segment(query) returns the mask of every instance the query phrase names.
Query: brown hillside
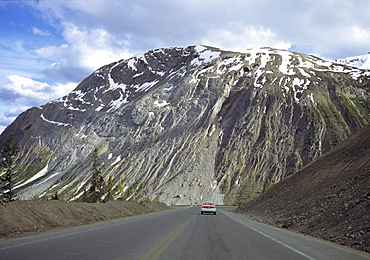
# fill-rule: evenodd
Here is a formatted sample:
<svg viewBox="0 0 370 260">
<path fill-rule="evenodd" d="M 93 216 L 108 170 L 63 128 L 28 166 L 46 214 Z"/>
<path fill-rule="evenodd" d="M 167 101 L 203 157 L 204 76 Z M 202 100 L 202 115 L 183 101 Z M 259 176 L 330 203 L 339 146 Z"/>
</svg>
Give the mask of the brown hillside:
<svg viewBox="0 0 370 260">
<path fill-rule="evenodd" d="M 273 186 L 265 193 L 251 201 L 239 207 L 238 211 L 254 217 L 258 220 L 324 239 L 361 250 L 370 252 L 370 126 L 368 125 L 355 133 L 346 140 L 342 144 L 303 169 Z"/>
</svg>

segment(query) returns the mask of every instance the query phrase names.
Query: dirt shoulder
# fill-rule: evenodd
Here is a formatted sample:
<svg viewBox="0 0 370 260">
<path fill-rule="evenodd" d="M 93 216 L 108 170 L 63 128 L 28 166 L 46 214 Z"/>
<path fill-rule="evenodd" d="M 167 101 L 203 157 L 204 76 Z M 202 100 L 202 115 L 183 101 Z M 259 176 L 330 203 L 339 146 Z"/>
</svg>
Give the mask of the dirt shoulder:
<svg viewBox="0 0 370 260">
<path fill-rule="evenodd" d="M 140 204 L 132 202 L 112 201 L 105 203 L 82 203 L 59 201 L 15 201 L 7 204 L 0 204 L 0 239 L 2 240 L 30 235 L 37 233 L 72 227 L 125 217 L 166 210 L 170 208 L 165 203 L 142 203 Z"/>
</svg>

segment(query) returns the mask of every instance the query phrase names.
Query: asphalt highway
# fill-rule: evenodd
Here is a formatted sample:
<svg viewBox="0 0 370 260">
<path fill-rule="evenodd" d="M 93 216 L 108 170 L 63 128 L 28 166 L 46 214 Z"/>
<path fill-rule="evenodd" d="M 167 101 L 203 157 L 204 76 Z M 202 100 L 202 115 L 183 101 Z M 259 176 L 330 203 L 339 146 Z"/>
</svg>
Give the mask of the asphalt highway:
<svg viewBox="0 0 370 260">
<path fill-rule="evenodd" d="M 370 259 L 370 254 L 365 253 L 332 244 L 328 242 L 297 234 L 251 221 L 241 216 L 227 211 L 230 207 L 218 207 L 217 215 L 208 214 L 200 215 L 200 207 L 182 207 L 168 211 L 128 218 L 99 225 L 87 226 L 70 230 L 0 243 L 0 259 L 50 259 L 54 260 L 63 259 L 163 259 L 280 259 L 288 260 L 293 259 Z"/>
</svg>

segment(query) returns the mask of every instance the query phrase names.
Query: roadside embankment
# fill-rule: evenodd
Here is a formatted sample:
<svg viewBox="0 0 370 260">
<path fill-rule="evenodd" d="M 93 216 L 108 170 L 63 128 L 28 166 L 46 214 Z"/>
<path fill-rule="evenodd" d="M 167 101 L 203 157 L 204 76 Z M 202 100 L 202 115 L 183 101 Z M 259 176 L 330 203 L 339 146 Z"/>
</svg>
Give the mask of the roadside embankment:
<svg viewBox="0 0 370 260">
<path fill-rule="evenodd" d="M 163 203 L 140 203 L 116 201 L 112 201 L 105 203 L 82 203 L 59 201 L 33 201 L 15 201 L 10 203 L 0 204 L 0 239 L 3 239 L 22 236 L 38 232 L 49 231 L 58 228 L 65 228 L 97 222 L 130 216 L 143 214 L 160 211 L 168 209 L 167 205 Z"/>
</svg>

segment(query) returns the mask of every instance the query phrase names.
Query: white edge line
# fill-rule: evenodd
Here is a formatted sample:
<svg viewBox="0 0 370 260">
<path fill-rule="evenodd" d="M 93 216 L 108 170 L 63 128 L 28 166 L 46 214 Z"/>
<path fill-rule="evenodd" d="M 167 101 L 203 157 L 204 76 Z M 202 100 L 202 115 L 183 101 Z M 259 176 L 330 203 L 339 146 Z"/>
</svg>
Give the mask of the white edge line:
<svg viewBox="0 0 370 260">
<path fill-rule="evenodd" d="M 230 214 L 226 213 L 225 215 L 226 215 L 239 223 L 251 229 L 268 238 L 276 242 L 293 251 L 311 260 L 315 260 L 316 259 L 312 257 L 290 246 L 278 240 L 263 232 L 241 221 L 237 219 L 233 216 Z M 225 213 L 224 211 L 223 213 Z"/>
</svg>

